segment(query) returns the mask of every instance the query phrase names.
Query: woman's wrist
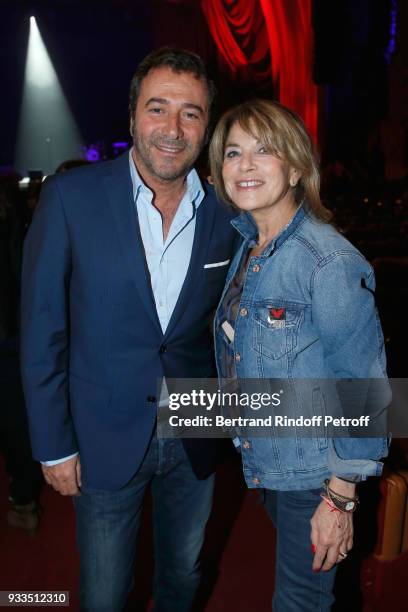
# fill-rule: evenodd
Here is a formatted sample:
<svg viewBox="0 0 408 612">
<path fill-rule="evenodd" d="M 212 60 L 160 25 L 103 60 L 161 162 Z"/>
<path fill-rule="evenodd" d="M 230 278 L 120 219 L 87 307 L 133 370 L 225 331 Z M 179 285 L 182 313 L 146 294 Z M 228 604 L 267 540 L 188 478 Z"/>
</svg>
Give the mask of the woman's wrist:
<svg viewBox="0 0 408 612">
<path fill-rule="evenodd" d="M 342 480 L 334 475 L 332 475 L 329 482 L 329 485 L 332 490 L 342 496 L 350 498 L 354 498 L 356 494 L 356 484 Z"/>
</svg>

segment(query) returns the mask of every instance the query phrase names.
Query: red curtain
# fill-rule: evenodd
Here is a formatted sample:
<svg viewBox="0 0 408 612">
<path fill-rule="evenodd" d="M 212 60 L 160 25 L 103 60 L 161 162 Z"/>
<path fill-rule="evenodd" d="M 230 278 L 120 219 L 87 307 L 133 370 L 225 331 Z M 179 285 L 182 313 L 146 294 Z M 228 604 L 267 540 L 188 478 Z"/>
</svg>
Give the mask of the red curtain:
<svg viewBox="0 0 408 612">
<path fill-rule="evenodd" d="M 231 75 L 244 85 L 249 82 L 260 84 L 271 78 L 276 96 L 282 103 L 298 113 L 304 120 L 312 136 L 317 140 L 317 89 L 312 80 L 312 53 L 313 45 L 311 19 L 311 0 L 201 0 L 201 6 L 208 23 L 211 34 L 224 61 Z M 266 63 L 269 53 L 270 63 Z"/>
<path fill-rule="evenodd" d="M 265 22 L 259 4 L 259 0 L 202 0 L 202 8 L 205 15 L 213 38 L 228 70 L 233 77 L 239 78 L 241 82 L 252 82 L 259 83 L 267 79 L 270 73 L 269 68 L 265 66 L 265 59 L 269 51 L 268 33 L 265 27 Z"/>
</svg>

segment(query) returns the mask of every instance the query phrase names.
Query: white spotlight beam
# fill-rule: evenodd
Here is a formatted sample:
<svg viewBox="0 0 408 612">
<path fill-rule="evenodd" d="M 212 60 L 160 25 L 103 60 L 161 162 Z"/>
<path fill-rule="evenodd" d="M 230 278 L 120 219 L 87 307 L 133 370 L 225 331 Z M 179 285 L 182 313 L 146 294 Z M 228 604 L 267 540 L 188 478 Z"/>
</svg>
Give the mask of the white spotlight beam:
<svg viewBox="0 0 408 612">
<path fill-rule="evenodd" d="M 22 174 L 26 174 L 29 169 L 41 169 L 47 174 L 52 173 L 59 164 L 66 159 L 82 157 L 82 139 L 46 48 L 37 25 L 35 17 L 31 15 L 24 82 L 23 96 L 18 134 L 16 160 L 16 167 Z"/>
</svg>

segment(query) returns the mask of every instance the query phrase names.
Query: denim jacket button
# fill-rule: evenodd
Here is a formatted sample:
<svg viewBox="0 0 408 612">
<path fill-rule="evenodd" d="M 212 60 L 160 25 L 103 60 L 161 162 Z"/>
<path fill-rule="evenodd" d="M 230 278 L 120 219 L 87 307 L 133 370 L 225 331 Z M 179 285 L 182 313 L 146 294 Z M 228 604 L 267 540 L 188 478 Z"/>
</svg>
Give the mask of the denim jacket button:
<svg viewBox="0 0 408 612">
<path fill-rule="evenodd" d="M 260 266 L 259 264 L 255 264 L 252 269 L 253 273 L 254 271 L 255 273 L 260 271 Z"/>
<path fill-rule="evenodd" d="M 260 484 L 260 480 L 257 478 L 253 478 L 252 480 L 253 484 L 258 485 Z"/>
<path fill-rule="evenodd" d="M 245 440 L 242 445 L 244 449 L 246 449 L 250 448 L 251 445 L 250 444 L 247 440 Z"/>
<path fill-rule="evenodd" d="M 244 307 L 240 309 L 240 315 L 244 317 L 247 316 L 248 312 L 247 308 Z"/>
<path fill-rule="evenodd" d="M 240 354 L 238 353 L 236 353 L 235 357 L 235 361 L 238 362 L 240 362 L 241 358 Z"/>
</svg>

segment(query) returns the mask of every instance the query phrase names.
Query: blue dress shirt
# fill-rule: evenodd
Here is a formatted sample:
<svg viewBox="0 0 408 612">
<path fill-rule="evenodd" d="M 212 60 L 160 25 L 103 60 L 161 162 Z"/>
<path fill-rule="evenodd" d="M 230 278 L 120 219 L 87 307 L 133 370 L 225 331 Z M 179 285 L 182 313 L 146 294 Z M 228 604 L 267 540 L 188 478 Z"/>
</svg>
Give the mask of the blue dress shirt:
<svg viewBox="0 0 408 612">
<path fill-rule="evenodd" d="M 186 190 L 175 215 L 165 242 L 164 240 L 161 214 L 152 202 L 153 195 L 151 190 L 144 184 L 138 173 L 130 151 L 129 158 L 134 197 L 145 254 L 158 316 L 164 334 L 175 307 L 185 279 L 190 261 L 194 237 L 196 221 L 196 211 L 204 197 L 204 191 L 197 173 L 193 168 L 186 177 Z"/>
</svg>

